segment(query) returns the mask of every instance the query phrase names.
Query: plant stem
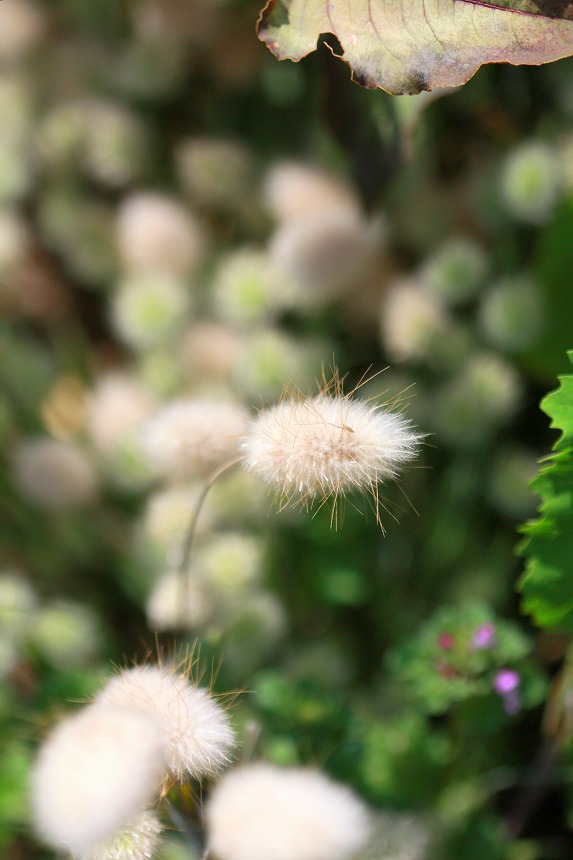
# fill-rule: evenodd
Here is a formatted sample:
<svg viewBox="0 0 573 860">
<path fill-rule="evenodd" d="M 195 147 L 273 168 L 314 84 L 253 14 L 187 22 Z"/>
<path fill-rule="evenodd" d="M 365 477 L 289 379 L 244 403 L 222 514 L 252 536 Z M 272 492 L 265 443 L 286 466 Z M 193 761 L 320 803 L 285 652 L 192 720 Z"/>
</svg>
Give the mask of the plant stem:
<svg viewBox="0 0 573 860">
<path fill-rule="evenodd" d="M 182 598 L 180 619 L 181 627 L 185 628 L 189 596 L 189 583 L 188 568 L 199 517 L 209 490 L 218 478 L 241 461 L 243 457 L 238 457 L 224 464 L 211 473 L 207 479 L 192 513 L 181 551 L 181 557 L 177 570 L 181 585 L 181 594 Z"/>
</svg>

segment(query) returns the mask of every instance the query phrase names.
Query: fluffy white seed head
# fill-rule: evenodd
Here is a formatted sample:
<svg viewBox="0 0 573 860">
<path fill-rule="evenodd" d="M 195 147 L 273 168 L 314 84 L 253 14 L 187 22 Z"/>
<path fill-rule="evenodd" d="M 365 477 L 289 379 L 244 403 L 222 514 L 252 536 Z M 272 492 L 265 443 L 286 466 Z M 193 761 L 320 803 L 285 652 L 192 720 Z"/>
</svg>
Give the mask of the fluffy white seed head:
<svg viewBox="0 0 573 860">
<path fill-rule="evenodd" d="M 197 476 L 204 476 L 238 455 L 238 444 L 247 422 L 246 412 L 237 404 L 233 402 L 194 398 L 175 401 L 164 407 L 148 424 L 144 431 L 143 444 L 152 463 L 158 473 L 173 479 L 181 479 Z"/>
<path fill-rule="evenodd" d="M 118 237 L 120 253 L 123 263 L 128 269 L 139 270 L 155 270 L 162 271 L 178 276 L 184 276 L 194 269 L 199 261 L 203 245 L 203 240 L 199 226 L 189 212 L 177 201 L 166 196 L 149 192 L 141 192 L 130 196 L 121 205 L 118 216 Z"/>
<path fill-rule="evenodd" d="M 229 760 L 229 754 L 234 742 L 234 734 L 225 711 L 207 690 L 194 685 L 172 667 L 143 665 L 122 672 L 110 680 L 97 698 L 97 702 L 133 708 L 153 717 L 161 727 L 168 750 L 167 761 L 169 776 L 181 781 L 190 776 L 197 778 L 214 773 Z"/>
<path fill-rule="evenodd" d="M 73 860 L 153 860 L 161 839 L 162 825 L 156 813 L 150 810 L 145 810 L 127 827 L 110 839 L 86 850 L 72 852 Z"/>
<path fill-rule="evenodd" d="M 143 806 L 153 801 L 158 793 L 165 764 L 165 741 L 158 723 L 150 716 L 137 710 L 98 704 L 92 705 L 60 723 L 41 748 L 32 775 L 32 805 L 36 827 L 40 836 L 53 847 L 77 852 L 86 851 L 101 842 L 112 838 L 138 815 Z"/>
<path fill-rule="evenodd" d="M 300 304 L 310 304 L 341 296 L 360 284 L 372 274 L 381 244 L 382 232 L 380 223 L 375 221 L 369 222 L 361 215 L 350 212 L 333 210 L 319 216 L 288 222 L 281 226 L 274 235 L 270 247 L 270 261 L 297 289 Z"/>
<path fill-rule="evenodd" d="M 60 510 L 87 504 L 92 501 L 96 494 L 98 481 L 94 465 L 87 454 L 77 445 L 46 437 L 22 441 L 15 450 L 12 461 L 12 469 L 14 480 L 20 491 L 26 498 L 46 509 Z"/>
<path fill-rule="evenodd" d="M 304 220 L 310 217 L 325 215 L 334 211 L 345 213 L 355 216 L 360 214 L 360 206 L 352 189 L 341 180 L 324 173 L 310 166 L 291 162 L 283 162 L 274 166 L 268 173 L 264 188 L 264 195 L 271 214 L 281 223 Z"/>
<path fill-rule="evenodd" d="M 369 815 L 364 805 L 348 788 L 334 782 L 321 773 L 303 769 L 285 769 L 265 764 L 255 764 L 227 772 L 213 792 L 206 808 L 206 819 L 210 849 L 218 860 L 344 860 L 360 849 L 368 837 Z"/>
<path fill-rule="evenodd" d="M 412 429 L 408 420 L 397 414 L 341 394 L 334 396 L 324 393 L 314 397 L 299 399 L 286 399 L 270 409 L 261 411 L 242 440 L 245 468 L 276 489 L 286 505 L 293 500 L 307 506 L 317 499 L 333 498 L 334 503 L 349 491 L 364 491 L 372 495 L 377 504 L 378 482 L 396 477 L 399 469 L 416 455 L 422 437 Z"/>
</svg>

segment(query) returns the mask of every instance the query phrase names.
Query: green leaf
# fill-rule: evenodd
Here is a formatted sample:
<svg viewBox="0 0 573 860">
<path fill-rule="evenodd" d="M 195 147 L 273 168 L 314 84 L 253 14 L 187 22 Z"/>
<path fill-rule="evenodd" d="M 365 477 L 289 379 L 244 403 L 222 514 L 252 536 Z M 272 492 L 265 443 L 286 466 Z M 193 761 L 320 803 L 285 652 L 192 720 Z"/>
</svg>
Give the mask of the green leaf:
<svg viewBox="0 0 573 860">
<path fill-rule="evenodd" d="M 555 452 L 545 463 L 531 485 L 541 498 L 538 519 L 521 527 L 525 537 L 517 550 L 527 558 L 525 571 L 518 584 L 523 596 L 523 610 L 532 615 L 538 626 L 561 629 L 573 633 L 573 373 L 560 377 L 560 387 L 543 399 L 541 407 L 552 420 L 552 427 L 562 432 L 554 447 Z M 573 361 L 573 352 L 568 357 Z"/>
<path fill-rule="evenodd" d="M 343 50 L 338 55 L 350 66 L 354 80 L 370 88 L 381 88 L 392 94 L 414 94 L 439 87 L 453 87 L 465 83 L 483 63 L 502 62 L 537 65 L 573 55 L 573 22 L 530 12 L 497 7 L 467 0 L 332 0 L 270 0 L 259 19 L 259 36 L 279 59 L 299 60 L 314 50 L 321 34 L 333 34 Z M 554 8 L 552 14 L 559 14 L 559 9 Z"/>
<path fill-rule="evenodd" d="M 573 373 L 560 377 L 560 387 L 546 396 L 541 402 L 540 407 L 552 419 L 551 428 L 562 430 L 562 435 L 554 446 L 557 451 L 573 444 Z M 573 363 L 573 351 L 569 351 L 568 356 L 571 363 Z"/>
</svg>

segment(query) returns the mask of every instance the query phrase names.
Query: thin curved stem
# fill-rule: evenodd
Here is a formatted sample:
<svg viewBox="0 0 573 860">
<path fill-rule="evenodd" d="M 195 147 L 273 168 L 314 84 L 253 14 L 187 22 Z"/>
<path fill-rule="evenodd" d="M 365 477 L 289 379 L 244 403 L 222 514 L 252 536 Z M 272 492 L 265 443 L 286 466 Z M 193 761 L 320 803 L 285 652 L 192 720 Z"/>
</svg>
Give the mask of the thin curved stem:
<svg viewBox="0 0 573 860">
<path fill-rule="evenodd" d="M 227 471 L 242 461 L 243 457 L 238 457 L 224 464 L 213 471 L 206 481 L 191 516 L 189 524 L 181 550 L 181 557 L 177 569 L 178 576 L 180 580 L 182 599 L 180 620 L 181 626 L 185 627 L 189 596 L 189 585 L 188 568 L 194 540 L 196 534 L 199 517 L 208 493 L 215 481 Z"/>
</svg>

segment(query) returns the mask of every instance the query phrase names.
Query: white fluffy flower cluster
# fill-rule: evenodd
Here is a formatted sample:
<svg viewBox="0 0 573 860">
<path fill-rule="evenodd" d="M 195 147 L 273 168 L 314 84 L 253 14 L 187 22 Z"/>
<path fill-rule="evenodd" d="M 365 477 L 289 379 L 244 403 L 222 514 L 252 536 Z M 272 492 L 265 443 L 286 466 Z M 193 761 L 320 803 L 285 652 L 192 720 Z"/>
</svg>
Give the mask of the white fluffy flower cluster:
<svg viewBox="0 0 573 860">
<path fill-rule="evenodd" d="M 109 681 L 90 706 L 61 722 L 41 747 L 32 777 L 32 803 L 37 831 L 46 843 L 80 860 L 147 860 L 152 857 L 160 838 L 161 824 L 156 812 L 149 809 L 172 782 L 211 775 L 227 762 L 234 742 L 234 735 L 224 710 L 207 690 L 193 684 L 173 666 L 142 665 L 121 672 Z"/>
<path fill-rule="evenodd" d="M 285 399 L 273 408 L 261 412 L 242 441 L 245 467 L 276 489 L 284 505 L 294 502 L 307 507 L 317 500 L 333 499 L 334 505 L 350 491 L 368 492 L 372 497 L 378 510 L 378 482 L 396 477 L 399 469 L 416 455 L 422 437 L 412 427 L 408 420 L 399 415 L 339 393 L 332 395 L 327 391 L 314 397 Z"/>
<path fill-rule="evenodd" d="M 370 817 L 364 805 L 349 789 L 318 772 L 301 768 L 284 768 L 261 763 L 235 769 L 224 776 L 210 797 L 206 812 L 209 849 L 217 860 L 346 860 L 363 847 L 369 835 Z"/>
</svg>

